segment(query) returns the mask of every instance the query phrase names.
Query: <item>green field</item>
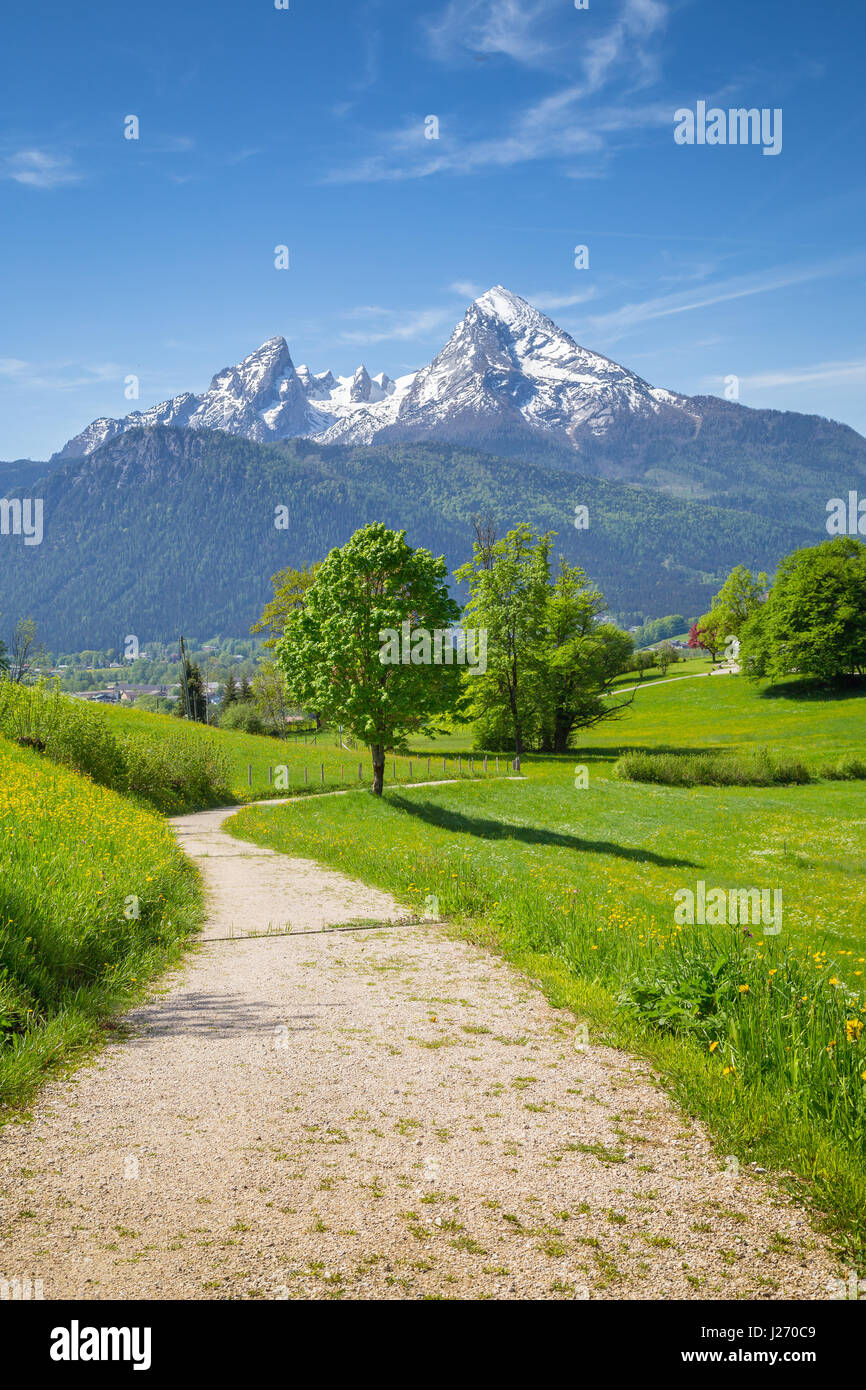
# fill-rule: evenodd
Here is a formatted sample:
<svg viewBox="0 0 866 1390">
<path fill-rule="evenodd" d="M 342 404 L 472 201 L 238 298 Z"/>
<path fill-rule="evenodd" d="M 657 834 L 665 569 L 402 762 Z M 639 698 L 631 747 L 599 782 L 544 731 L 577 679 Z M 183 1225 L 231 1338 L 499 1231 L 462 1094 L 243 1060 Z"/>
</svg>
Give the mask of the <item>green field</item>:
<svg viewBox="0 0 866 1390">
<path fill-rule="evenodd" d="M 244 810 L 229 823 L 233 833 L 294 854 L 307 854 L 390 890 L 422 915 L 427 905 L 460 930 L 503 950 L 540 978 L 557 1002 L 570 1004 L 599 1035 L 650 1055 L 682 1103 L 709 1122 L 725 1152 L 784 1172 L 857 1245 L 866 1233 L 866 1084 L 865 994 L 866 944 L 866 791 L 862 783 L 821 780 L 785 787 L 668 787 L 622 782 L 610 774 L 623 750 L 766 749 L 803 758 L 814 774 L 860 745 L 866 712 L 865 698 L 818 699 L 801 683 L 769 691 L 728 675 L 646 688 L 617 722 L 595 728 L 569 758 L 524 758 L 522 779 L 388 792 L 381 803 L 362 795 L 281 807 Z M 674 893 L 702 881 L 715 888 L 765 887 L 782 892 L 784 930 L 775 938 L 754 927 L 676 927 Z M 588 787 L 575 785 L 579 766 L 588 769 Z"/>
</svg>

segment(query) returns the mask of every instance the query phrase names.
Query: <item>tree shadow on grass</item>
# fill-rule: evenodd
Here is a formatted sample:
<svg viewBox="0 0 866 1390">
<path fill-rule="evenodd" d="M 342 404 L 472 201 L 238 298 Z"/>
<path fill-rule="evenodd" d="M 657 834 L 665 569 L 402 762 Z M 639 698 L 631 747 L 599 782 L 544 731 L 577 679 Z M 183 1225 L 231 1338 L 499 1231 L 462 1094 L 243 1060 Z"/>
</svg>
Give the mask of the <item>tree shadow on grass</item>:
<svg viewBox="0 0 866 1390">
<path fill-rule="evenodd" d="M 732 748 L 730 743 L 707 744 L 696 746 L 661 744 L 641 744 L 633 742 L 617 746 L 581 746 L 573 748 L 566 757 L 558 755 L 559 760 L 571 763 L 583 758 L 607 762 L 612 762 L 629 753 L 638 752 L 651 754 L 700 755 L 728 751 Z M 537 755 L 530 755 L 533 762 L 539 760 Z"/>
<path fill-rule="evenodd" d="M 761 690 L 760 699 L 782 699 L 796 702 L 813 701 L 824 702 L 866 697 L 866 678 L 850 677 L 836 684 L 831 684 L 814 679 L 807 679 L 780 681 Z"/>
<path fill-rule="evenodd" d="M 582 852 L 592 852 L 665 867 L 698 867 L 692 860 L 661 855 L 645 849 L 628 847 L 611 842 L 583 839 L 573 835 L 537 827 L 515 825 L 468 815 L 430 802 L 415 802 L 393 793 L 388 796 L 389 804 L 425 822 L 454 833 L 466 834 L 490 841 L 512 840 L 531 845 L 545 845 Z"/>
</svg>

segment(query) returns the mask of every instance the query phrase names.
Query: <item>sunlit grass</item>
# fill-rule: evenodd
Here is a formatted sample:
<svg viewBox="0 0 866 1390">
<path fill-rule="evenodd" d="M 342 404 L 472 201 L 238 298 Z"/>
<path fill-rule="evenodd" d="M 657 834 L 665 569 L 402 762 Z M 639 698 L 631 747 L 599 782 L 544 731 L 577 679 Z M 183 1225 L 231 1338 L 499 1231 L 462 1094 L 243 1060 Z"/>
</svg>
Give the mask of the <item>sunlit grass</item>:
<svg viewBox="0 0 866 1390">
<path fill-rule="evenodd" d="M 103 1021 L 137 997 L 149 979 L 168 962 L 177 958 L 199 921 L 200 892 L 197 874 L 182 854 L 162 817 L 41 757 L 0 739 L 0 1108 L 25 1104 L 48 1067 L 67 1061 L 100 1038 Z"/>
</svg>

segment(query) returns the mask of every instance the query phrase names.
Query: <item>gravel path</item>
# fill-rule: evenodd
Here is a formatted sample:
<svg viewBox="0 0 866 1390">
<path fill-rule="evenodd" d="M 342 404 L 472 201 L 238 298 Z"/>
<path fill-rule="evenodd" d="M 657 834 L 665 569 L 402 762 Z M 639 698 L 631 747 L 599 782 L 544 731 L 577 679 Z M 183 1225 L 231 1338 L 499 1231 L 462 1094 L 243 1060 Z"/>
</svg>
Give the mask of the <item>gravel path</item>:
<svg viewBox="0 0 866 1390">
<path fill-rule="evenodd" d="M 802 1213 L 752 1174 L 726 1172 L 700 1128 L 677 1112 L 643 1063 L 606 1046 L 582 1048 L 572 1015 L 551 1008 L 535 986 L 496 957 L 450 938 L 439 925 L 400 923 L 401 911 L 390 897 L 307 860 L 288 858 L 229 837 L 219 828 L 229 812 L 215 810 L 175 821 L 181 844 L 203 869 L 211 912 L 202 944 L 145 1005 L 127 1016 L 130 1033 L 70 1079 L 44 1088 L 32 1121 L 0 1130 L 0 1278 L 42 1278 L 45 1298 L 608 1298 L 824 1298 L 836 1265 Z M 358 918 L 398 924 L 341 931 L 321 929 Z M 295 934 L 250 937 L 248 933 L 289 926 Z"/>
</svg>

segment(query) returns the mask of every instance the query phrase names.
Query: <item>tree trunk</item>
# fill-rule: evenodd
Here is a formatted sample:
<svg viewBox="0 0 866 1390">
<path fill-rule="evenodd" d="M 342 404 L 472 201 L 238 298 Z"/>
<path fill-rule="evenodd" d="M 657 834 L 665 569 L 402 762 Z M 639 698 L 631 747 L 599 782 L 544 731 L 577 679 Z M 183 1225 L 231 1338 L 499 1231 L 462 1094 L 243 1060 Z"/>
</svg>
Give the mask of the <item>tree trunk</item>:
<svg viewBox="0 0 866 1390">
<path fill-rule="evenodd" d="M 517 706 L 516 693 L 513 687 L 509 687 L 509 701 L 511 709 L 515 741 L 515 752 L 517 756 L 523 755 L 523 743 L 521 723 Z"/>
<path fill-rule="evenodd" d="M 382 796 L 384 778 L 385 760 L 385 748 L 383 744 L 372 744 L 371 748 L 373 772 L 373 779 L 372 788 L 374 795 Z"/>
<path fill-rule="evenodd" d="M 568 750 L 568 741 L 572 727 L 572 722 L 568 717 L 557 712 L 555 718 L 553 750 L 557 754 L 565 754 Z"/>
</svg>

